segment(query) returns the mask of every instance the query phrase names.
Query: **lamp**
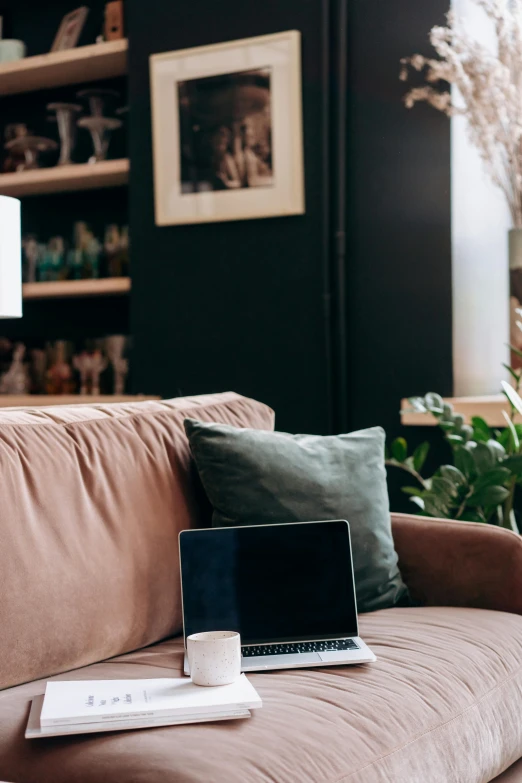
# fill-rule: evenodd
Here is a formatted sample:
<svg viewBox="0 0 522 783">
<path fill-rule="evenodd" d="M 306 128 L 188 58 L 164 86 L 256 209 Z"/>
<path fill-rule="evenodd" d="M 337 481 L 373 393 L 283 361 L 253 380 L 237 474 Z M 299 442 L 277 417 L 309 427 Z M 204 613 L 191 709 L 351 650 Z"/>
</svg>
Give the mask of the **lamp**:
<svg viewBox="0 0 522 783">
<path fill-rule="evenodd" d="M 0 318 L 22 318 L 22 290 L 21 267 L 21 235 L 20 200 L 11 197 L 0 196 Z"/>
</svg>

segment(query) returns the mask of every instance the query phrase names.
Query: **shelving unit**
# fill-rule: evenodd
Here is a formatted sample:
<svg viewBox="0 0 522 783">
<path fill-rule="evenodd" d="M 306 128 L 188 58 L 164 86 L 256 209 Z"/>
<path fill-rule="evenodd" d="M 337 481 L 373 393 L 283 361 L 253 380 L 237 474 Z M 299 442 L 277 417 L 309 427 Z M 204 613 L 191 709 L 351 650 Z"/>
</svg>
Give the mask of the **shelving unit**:
<svg viewBox="0 0 522 783">
<path fill-rule="evenodd" d="M 127 61 L 128 41 L 124 39 L 99 43 L 63 51 L 34 56 L 0 65 L 0 96 L 21 93 L 84 82 L 110 78 L 124 75 L 127 71 Z"/>
<path fill-rule="evenodd" d="M 112 278 L 77 280 L 72 280 L 32 283 L 23 284 L 23 299 L 47 299 L 102 296 L 127 294 L 131 288 L 131 279 L 127 277 L 116 277 Z"/>
<path fill-rule="evenodd" d="M 156 396 L 134 395 L 61 395 L 56 396 L 52 395 L 0 395 L 0 408 L 11 407 L 21 407 L 52 406 L 78 404 L 98 404 L 120 402 L 120 403 L 131 402 L 136 402 L 150 400 L 159 400 L 160 398 Z"/>
<path fill-rule="evenodd" d="M 102 161 L 91 164 L 87 163 L 59 166 L 49 168 L 33 169 L 14 173 L 0 174 L 0 195 L 19 197 L 63 192 L 78 191 L 125 185 L 128 181 L 130 165 L 128 159 Z"/>
<path fill-rule="evenodd" d="M 468 424 L 473 416 L 478 416 L 484 419 L 488 425 L 495 427 L 506 427 L 506 421 L 502 414 L 502 410 L 509 411 L 509 405 L 504 395 L 490 395 L 492 396 L 446 398 L 445 401 L 450 403 L 454 406 L 455 412 L 461 413 Z M 403 399 L 401 405 L 401 423 L 406 426 L 437 426 L 437 421 L 433 415 L 407 411 L 410 407 L 408 399 Z M 518 413 L 515 418 L 515 423 L 522 423 L 522 418 Z"/>
</svg>

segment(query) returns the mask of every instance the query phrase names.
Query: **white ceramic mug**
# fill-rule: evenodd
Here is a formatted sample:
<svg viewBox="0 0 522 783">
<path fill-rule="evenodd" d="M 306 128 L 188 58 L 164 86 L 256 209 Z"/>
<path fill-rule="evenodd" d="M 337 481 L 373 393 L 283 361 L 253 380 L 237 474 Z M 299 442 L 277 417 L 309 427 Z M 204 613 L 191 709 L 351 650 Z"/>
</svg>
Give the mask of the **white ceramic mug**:
<svg viewBox="0 0 522 783">
<path fill-rule="evenodd" d="M 240 676 L 241 668 L 241 645 L 239 633 L 230 631 L 212 631 L 193 634 L 187 637 L 187 653 L 191 678 L 194 684 L 204 686 L 215 686 L 233 683 Z"/>
</svg>

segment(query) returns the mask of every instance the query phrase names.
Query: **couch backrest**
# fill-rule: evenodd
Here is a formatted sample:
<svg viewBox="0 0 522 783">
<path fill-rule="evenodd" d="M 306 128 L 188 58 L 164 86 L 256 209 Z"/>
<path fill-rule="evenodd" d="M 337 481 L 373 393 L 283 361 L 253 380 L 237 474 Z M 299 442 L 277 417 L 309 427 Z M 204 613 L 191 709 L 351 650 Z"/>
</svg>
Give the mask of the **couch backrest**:
<svg viewBox="0 0 522 783">
<path fill-rule="evenodd" d="M 136 649 L 180 632 L 182 627 L 179 575 L 178 534 L 182 529 L 209 523 L 198 497 L 198 486 L 183 428 L 184 417 L 264 429 L 273 429 L 274 413 L 266 406 L 233 393 L 228 393 L 158 402 L 0 410 L 0 688 L 55 674 Z"/>
</svg>

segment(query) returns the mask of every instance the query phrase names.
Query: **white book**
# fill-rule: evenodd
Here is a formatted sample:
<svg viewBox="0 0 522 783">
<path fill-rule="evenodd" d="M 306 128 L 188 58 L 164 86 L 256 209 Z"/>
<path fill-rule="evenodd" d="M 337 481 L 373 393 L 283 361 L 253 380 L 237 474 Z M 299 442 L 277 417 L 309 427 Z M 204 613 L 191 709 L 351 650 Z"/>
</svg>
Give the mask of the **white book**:
<svg viewBox="0 0 522 783">
<path fill-rule="evenodd" d="M 195 686 L 189 678 L 173 678 L 125 680 L 53 681 L 47 683 L 44 701 L 40 718 L 41 727 L 116 721 L 132 718 L 153 718 L 164 716 L 183 718 L 232 710 L 255 709 L 262 706 L 261 698 L 243 673 L 233 684 L 214 687 Z"/>
<path fill-rule="evenodd" d="M 209 722 L 249 718 L 252 714 L 247 710 L 233 710 L 182 718 L 170 716 L 164 716 L 148 718 L 138 717 L 115 721 L 78 724 L 70 724 L 58 726 L 41 727 L 40 720 L 41 711 L 44 699 L 44 695 L 33 698 L 29 718 L 25 734 L 25 739 L 33 739 L 82 734 L 143 729 L 148 728 L 171 726 L 183 724 Z"/>
</svg>

